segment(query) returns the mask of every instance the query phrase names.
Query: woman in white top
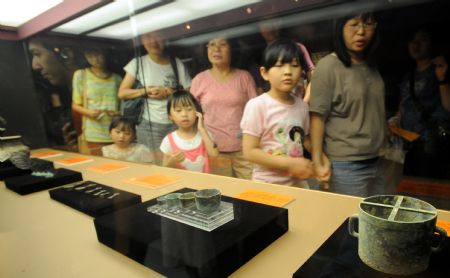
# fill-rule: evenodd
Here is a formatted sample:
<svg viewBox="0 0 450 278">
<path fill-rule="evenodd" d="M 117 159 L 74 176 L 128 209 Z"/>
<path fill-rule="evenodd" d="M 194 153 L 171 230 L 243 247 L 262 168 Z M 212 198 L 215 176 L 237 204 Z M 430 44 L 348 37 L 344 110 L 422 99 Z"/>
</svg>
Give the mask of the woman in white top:
<svg viewBox="0 0 450 278">
<path fill-rule="evenodd" d="M 187 89 L 190 85 L 191 79 L 186 69 L 183 64 L 179 59 L 175 58 L 178 75 L 178 82 L 170 61 L 170 57 L 166 54 L 162 35 L 158 32 L 153 32 L 141 35 L 140 40 L 147 52 L 147 55 L 135 58 L 128 63 L 124 68 L 126 74 L 119 89 L 119 98 L 124 99 L 131 99 L 144 96 L 147 98 L 143 108 L 142 119 L 137 123 L 136 132 L 138 142 L 145 145 L 156 155 L 155 159 L 159 162 L 160 156 L 159 147 L 163 138 L 170 132 L 174 130 L 173 124 L 168 118 L 166 109 L 167 99 L 174 91 L 176 86 L 179 85 Z M 135 81 L 139 81 L 143 88 L 134 88 Z"/>
</svg>

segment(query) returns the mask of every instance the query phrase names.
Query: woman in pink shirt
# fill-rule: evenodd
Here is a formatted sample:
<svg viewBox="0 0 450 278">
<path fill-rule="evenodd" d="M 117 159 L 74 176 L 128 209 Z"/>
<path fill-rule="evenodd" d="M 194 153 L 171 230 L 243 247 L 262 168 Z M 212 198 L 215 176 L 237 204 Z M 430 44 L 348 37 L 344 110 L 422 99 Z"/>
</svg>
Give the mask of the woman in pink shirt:
<svg viewBox="0 0 450 278">
<path fill-rule="evenodd" d="M 191 84 L 191 91 L 204 110 L 204 122 L 207 128 L 211 133 L 220 153 L 219 157 L 211 161 L 213 173 L 247 179 L 251 179 L 252 168 L 252 164 L 244 159 L 241 151 L 242 147 L 242 133 L 240 127 L 240 123 L 245 105 L 249 99 L 256 97 L 256 88 L 255 83 L 250 74 L 246 71 L 232 67 L 232 41 L 222 37 L 218 37 L 209 41 L 207 45 L 207 53 L 211 68 L 196 75 Z"/>
</svg>

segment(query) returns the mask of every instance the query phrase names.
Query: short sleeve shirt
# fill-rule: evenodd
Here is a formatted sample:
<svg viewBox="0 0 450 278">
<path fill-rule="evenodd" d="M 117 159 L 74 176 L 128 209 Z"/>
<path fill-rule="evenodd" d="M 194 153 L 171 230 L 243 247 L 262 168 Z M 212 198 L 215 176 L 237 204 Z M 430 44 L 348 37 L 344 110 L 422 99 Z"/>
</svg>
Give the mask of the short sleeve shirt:
<svg viewBox="0 0 450 278">
<path fill-rule="evenodd" d="M 144 86 L 154 86 L 175 87 L 176 83 L 176 78 L 170 63 L 166 65 L 157 64 L 147 55 L 139 57 L 138 59 L 135 58 L 128 63 L 124 68 L 126 72 L 134 77 Z M 171 124 L 167 114 L 167 99 L 155 99 L 147 98 L 148 107 L 150 112 L 151 112 L 149 117 L 148 113 L 143 113 L 143 118 L 149 121 L 164 124 Z M 179 83 L 185 88 L 189 88 L 191 81 L 191 79 L 185 66 L 178 58 L 175 59 L 179 76 Z M 139 62 L 139 70 L 138 72 L 137 68 Z"/>
<path fill-rule="evenodd" d="M 204 113 L 204 122 L 207 128 L 214 138 L 215 142 L 218 146 L 218 150 L 222 152 L 233 152 L 240 151 L 242 147 L 242 134 L 240 128 L 240 122 L 246 102 L 257 96 L 254 80 L 248 72 L 236 68 L 233 77 L 226 81 L 217 81 L 208 69 L 198 74 L 192 81 L 191 92 L 200 104 Z"/>
<path fill-rule="evenodd" d="M 325 152 L 331 160 L 342 161 L 355 161 L 373 158 L 379 155 L 379 151 L 384 142 L 387 128 L 386 124 L 384 100 L 384 83 L 377 70 L 369 67 L 365 64 L 353 64 L 349 67 L 345 67 L 335 54 L 330 54 L 323 58 L 318 64 L 313 75 L 311 87 L 310 111 L 323 115 L 325 124 L 324 145 Z"/>
<path fill-rule="evenodd" d="M 256 137 L 260 138 L 260 148 L 265 152 L 274 156 L 279 156 L 302 157 L 304 152 L 303 143 L 305 136 L 309 134 L 309 112 L 308 107 L 301 98 L 295 97 L 295 103 L 291 105 L 284 104 L 274 99 L 269 94 L 262 94 L 247 103 L 241 123 L 242 132 Z M 293 178 L 286 173 L 276 170 L 271 169 L 255 164 L 253 170 L 252 179 L 271 183 L 293 185 Z"/>
</svg>

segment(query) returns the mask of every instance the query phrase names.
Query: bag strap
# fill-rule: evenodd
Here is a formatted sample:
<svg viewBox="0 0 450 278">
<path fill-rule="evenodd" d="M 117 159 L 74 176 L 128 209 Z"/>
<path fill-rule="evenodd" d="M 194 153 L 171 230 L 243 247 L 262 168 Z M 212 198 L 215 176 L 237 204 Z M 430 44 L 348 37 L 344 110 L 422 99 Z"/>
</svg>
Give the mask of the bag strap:
<svg viewBox="0 0 450 278">
<path fill-rule="evenodd" d="M 177 66 L 176 58 L 172 56 L 170 56 L 170 63 L 175 76 L 175 80 L 176 84 L 175 85 L 175 89 L 179 89 L 182 88 L 182 87 L 179 82 L 179 74 Z"/>
<path fill-rule="evenodd" d="M 83 96 L 83 106 L 88 109 L 87 96 L 87 69 L 83 69 L 81 73 L 82 80 Z M 85 119 L 87 117 L 83 116 L 82 119 L 82 131 L 81 135 L 84 136 L 85 136 L 85 124 L 86 126 Z"/>
</svg>

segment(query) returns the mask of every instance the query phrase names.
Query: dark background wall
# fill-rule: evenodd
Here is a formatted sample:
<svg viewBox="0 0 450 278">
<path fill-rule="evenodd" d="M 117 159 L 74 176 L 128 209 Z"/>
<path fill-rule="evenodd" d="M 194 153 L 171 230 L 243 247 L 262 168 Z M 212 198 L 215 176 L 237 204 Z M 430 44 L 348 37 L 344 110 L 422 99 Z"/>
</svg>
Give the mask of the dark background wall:
<svg viewBox="0 0 450 278">
<path fill-rule="evenodd" d="M 10 135 L 18 134 L 22 135 L 24 142 L 32 148 L 47 147 L 47 141 L 41 112 L 39 110 L 38 101 L 28 60 L 25 54 L 26 52 L 22 43 L 17 41 L 8 41 L 0 40 L 0 115 L 8 121 L 7 127 L 7 134 Z"/>
</svg>

